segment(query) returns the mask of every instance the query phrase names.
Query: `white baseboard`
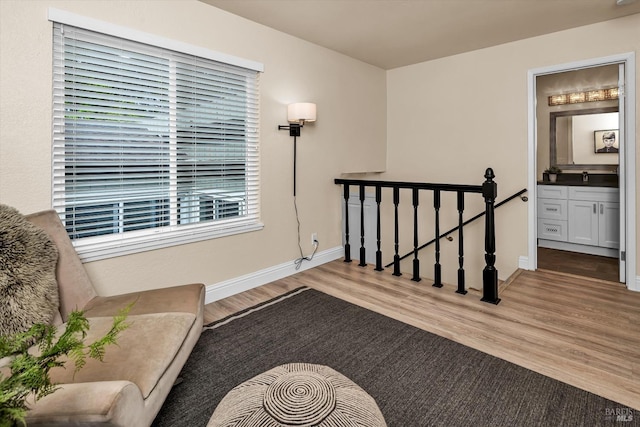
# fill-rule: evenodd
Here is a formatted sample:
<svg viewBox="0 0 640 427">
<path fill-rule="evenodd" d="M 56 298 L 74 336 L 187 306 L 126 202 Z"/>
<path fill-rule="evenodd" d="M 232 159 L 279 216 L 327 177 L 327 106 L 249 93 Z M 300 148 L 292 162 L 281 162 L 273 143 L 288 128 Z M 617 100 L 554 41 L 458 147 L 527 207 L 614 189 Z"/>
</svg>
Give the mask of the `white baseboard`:
<svg viewBox="0 0 640 427">
<path fill-rule="evenodd" d="M 529 270 L 530 269 L 528 256 L 520 256 L 518 260 L 518 268 L 525 270 Z"/>
<path fill-rule="evenodd" d="M 344 247 L 338 246 L 321 252 L 317 252 L 311 261 L 304 261 L 301 265 L 300 269 L 296 270 L 294 261 L 291 261 L 242 276 L 206 286 L 205 304 L 231 296 L 271 282 L 323 264 L 340 258 L 344 256 Z"/>
</svg>

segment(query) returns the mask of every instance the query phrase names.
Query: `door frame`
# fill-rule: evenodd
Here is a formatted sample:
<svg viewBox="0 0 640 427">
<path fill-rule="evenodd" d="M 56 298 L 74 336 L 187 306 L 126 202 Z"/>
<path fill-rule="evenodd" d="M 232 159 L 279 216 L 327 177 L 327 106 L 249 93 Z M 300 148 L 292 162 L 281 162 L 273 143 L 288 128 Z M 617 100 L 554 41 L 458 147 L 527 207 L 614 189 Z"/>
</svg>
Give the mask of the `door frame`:
<svg viewBox="0 0 640 427">
<path fill-rule="evenodd" d="M 636 85 L 636 61 L 634 51 L 610 56 L 590 59 L 528 70 L 528 191 L 530 196 L 528 206 L 528 260 L 520 266 L 532 271 L 537 268 L 537 142 L 536 99 L 536 78 L 543 75 L 607 65 L 625 63 L 625 112 L 624 117 L 625 123 L 624 147 L 624 163 L 621 168 L 623 173 L 619 178 L 624 180 L 624 194 L 619 195 L 624 199 L 626 245 L 625 249 L 626 255 L 625 259 L 626 267 L 625 281 L 628 289 L 640 292 L 640 279 L 636 274 L 637 245 L 636 232 Z"/>
</svg>

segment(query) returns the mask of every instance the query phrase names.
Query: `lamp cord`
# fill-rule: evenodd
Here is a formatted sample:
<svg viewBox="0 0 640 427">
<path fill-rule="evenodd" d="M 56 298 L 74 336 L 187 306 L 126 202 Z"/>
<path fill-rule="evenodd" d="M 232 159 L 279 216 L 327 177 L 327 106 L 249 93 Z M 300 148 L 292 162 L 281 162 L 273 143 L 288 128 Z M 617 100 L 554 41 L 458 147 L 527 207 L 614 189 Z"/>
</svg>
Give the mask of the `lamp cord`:
<svg viewBox="0 0 640 427">
<path fill-rule="evenodd" d="M 299 270 L 301 266 L 304 261 L 311 261 L 316 253 L 318 247 L 318 243 L 316 240 L 314 243 L 314 248 L 312 253 L 309 257 L 304 256 L 301 244 L 300 228 L 301 224 L 300 223 L 296 198 L 294 195 L 293 199 L 295 212 L 296 216 L 297 226 L 297 239 L 300 256 L 299 258 L 295 260 L 295 269 Z"/>
</svg>

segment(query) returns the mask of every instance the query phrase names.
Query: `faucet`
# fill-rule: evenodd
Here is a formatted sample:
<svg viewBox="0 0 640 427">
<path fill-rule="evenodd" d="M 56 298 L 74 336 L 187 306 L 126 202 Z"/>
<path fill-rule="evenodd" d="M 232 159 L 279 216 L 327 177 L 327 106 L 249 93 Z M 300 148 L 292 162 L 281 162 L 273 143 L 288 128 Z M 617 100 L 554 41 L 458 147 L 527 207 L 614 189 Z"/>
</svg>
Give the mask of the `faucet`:
<svg viewBox="0 0 640 427">
<path fill-rule="evenodd" d="M 582 178 L 583 182 L 588 182 L 589 180 L 589 176 L 587 171 L 583 171 Z"/>
</svg>

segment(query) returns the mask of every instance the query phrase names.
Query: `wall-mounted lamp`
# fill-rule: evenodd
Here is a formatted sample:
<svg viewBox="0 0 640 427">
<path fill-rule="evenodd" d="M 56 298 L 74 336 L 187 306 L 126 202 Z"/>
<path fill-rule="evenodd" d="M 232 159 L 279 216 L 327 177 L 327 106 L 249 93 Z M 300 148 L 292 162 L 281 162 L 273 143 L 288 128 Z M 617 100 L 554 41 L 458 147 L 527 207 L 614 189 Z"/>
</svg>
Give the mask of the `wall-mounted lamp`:
<svg viewBox="0 0 640 427">
<path fill-rule="evenodd" d="M 289 130 L 290 136 L 294 136 L 294 152 L 293 185 L 293 195 L 296 196 L 296 177 L 297 137 L 301 135 L 301 129 L 305 123 L 316 122 L 316 103 L 294 103 L 288 105 L 287 109 L 288 113 L 288 119 L 289 125 L 279 125 L 278 130 Z"/>
<path fill-rule="evenodd" d="M 619 94 L 618 92 L 618 88 L 601 89 L 555 95 L 548 96 L 548 105 L 551 106 L 589 102 L 612 100 L 618 99 Z"/>
</svg>

